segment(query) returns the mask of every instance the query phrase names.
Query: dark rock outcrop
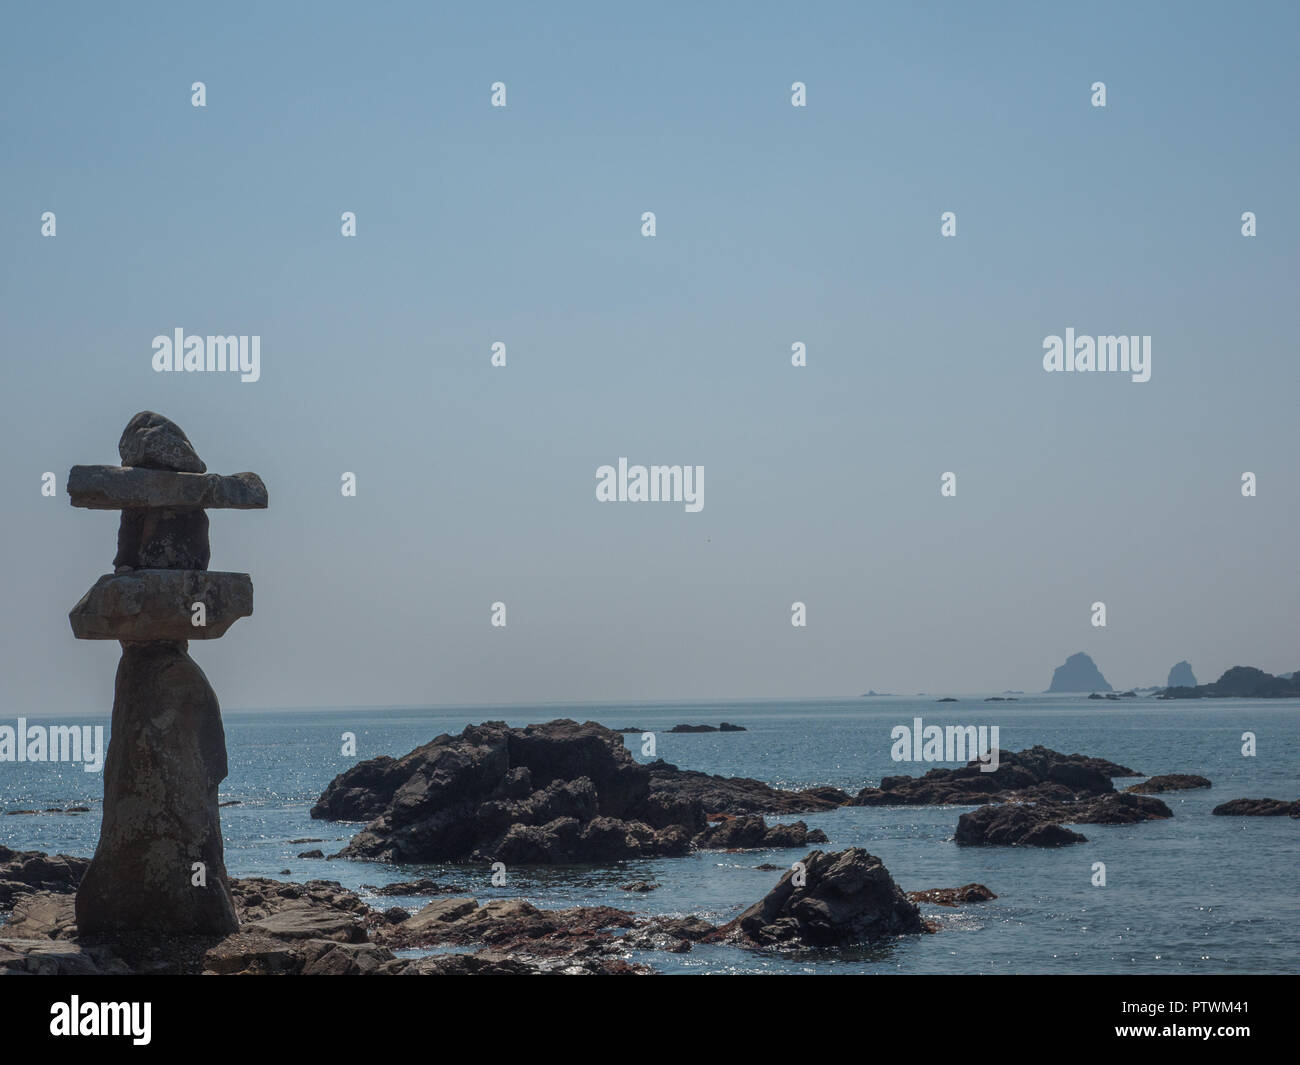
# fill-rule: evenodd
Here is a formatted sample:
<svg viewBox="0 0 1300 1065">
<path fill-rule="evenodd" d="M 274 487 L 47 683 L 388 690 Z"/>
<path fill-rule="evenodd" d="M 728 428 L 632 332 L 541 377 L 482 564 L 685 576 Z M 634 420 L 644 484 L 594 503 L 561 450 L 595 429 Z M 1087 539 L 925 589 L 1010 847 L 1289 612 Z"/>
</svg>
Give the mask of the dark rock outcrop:
<svg viewBox="0 0 1300 1065">
<path fill-rule="evenodd" d="M 1064 755 L 1040 745 L 1018 752 L 998 750 L 998 769 L 985 773 L 977 759 L 955 769 L 934 768 L 921 777 L 893 776 L 882 778 L 879 787 L 864 788 L 852 801 L 852 805 L 962 805 L 1030 798 L 1067 802 L 1085 796 L 1114 792 L 1111 778 L 1142 775 L 1131 769 L 1108 760 L 1077 754 Z"/>
<path fill-rule="evenodd" d="M 1033 804 L 1007 804 L 996 806 L 984 806 L 959 817 L 955 838 L 958 844 L 1051 847 L 1086 842 L 1088 838 L 1063 826 Z"/>
<path fill-rule="evenodd" d="M 1113 792 L 1065 803 L 1045 801 L 984 806 L 959 817 L 955 838 L 958 844 L 1052 847 L 1088 841 L 1086 836 L 1065 827 L 1066 824 L 1130 824 L 1172 817 L 1172 811 L 1159 799 L 1133 794 Z"/>
<path fill-rule="evenodd" d="M 0 972 L 78 975 L 124 974 L 373 975 L 495 974 L 500 973 L 620 974 L 650 971 L 624 960 L 629 949 L 683 950 L 713 931 L 713 926 L 694 917 L 638 919 L 626 911 L 605 907 L 576 907 L 548 912 L 520 900 L 497 900 L 481 906 L 472 898 L 440 899 L 413 915 L 396 908 L 384 912 L 372 910 L 353 892 L 332 881 L 316 880 L 301 884 L 248 877 L 229 881 L 241 928 L 226 936 L 195 936 L 132 932 L 107 937 L 82 935 L 76 925 L 73 893 L 41 891 L 17 897 L 10 921 L 0 927 Z M 393 947 L 447 944 L 474 947 L 474 953 L 421 958 L 396 958 Z M 43 859 L 57 881 L 75 880 L 76 867 L 65 877 L 56 858 L 29 852 L 19 855 L 31 881 L 49 877 L 37 871 Z M 623 936 L 633 930 L 638 938 L 623 943 Z"/>
<path fill-rule="evenodd" d="M 1211 814 L 1219 816 L 1289 816 L 1293 818 L 1300 818 L 1300 800 L 1291 802 L 1269 798 L 1255 799 L 1243 798 L 1228 801 L 1214 808 Z"/>
<path fill-rule="evenodd" d="M 1197 681 L 1189 662 L 1183 660 L 1174 665 L 1170 670 L 1167 681 L 1167 687 L 1197 687 Z"/>
<path fill-rule="evenodd" d="M 880 860 L 858 847 L 832 853 L 813 851 L 802 860 L 804 883 L 796 887 L 796 870 L 788 871 L 769 894 L 716 933 L 718 937 L 756 946 L 797 945 L 821 947 L 873 942 L 890 937 L 926 931 L 915 904 L 908 900 Z"/>
<path fill-rule="evenodd" d="M 647 767 L 634 761 L 619 733 L 595 723 L 559 720 L 520 729 L 496 721 L 468 727 L 458 736 L 443 735 L 399 759 L 383 757 L 363 762 L 333 779 L 311 811 L 313 817 L 369 822 L 342 851 L 343 856 L 398 861 L 498 860 L 512 863 L 594 862 L 685 854 L 707 827 L 706 813 L 790 812 L 833 807 L 848 798 L 841 793 L 781 792 L 762 783 L 687 773 L 661 761 Z M 792 834 L 791 826 L 777 826 L 777 833 Z"/>
<path fill-rule="evenodd" d="M 1167 688 L 1156 697 L 1162 699 L 1241 698 L 1300 698 L 1300 682 L 1293 673 L 1289 678 L 1272 675 L 1254 667 L 1236 666 L 1224 672 L 1217 681 L 1204 685 Z"/>
<path fill-rule="evenodd" d="M 803 821 L 769 826 L 758 814 L 723 818 L 695 837 L 695 846 L 700 849 L 712 849 L 801 848 L 811 844 L 829 842 L 821 830 L 809 830 Z"/>
<path fill-rule="evenodd" d="M 684 770 L 662 760 L 647 765 L 651 778 L 651 790 L 656 803 L 665 808 L 675 808 L 684 804 L 699 804 L 710 814 L 722 813 L 731 815 L 754 814 L 793 814 L 825 811 L 849 804 L 852 797 L 837 788 L 819 787 L 795 791 L 777 789 L 755 779 L 719 776 L 691 770 Z"/>
<path fill-rule="evenodd" d="M 1113 690 L 1088 654 L 1077 653 L 1068 657 L 1066 661 L 1054 671 L 1052 680 L 1047 693 L 1111 692 Z"/>
</svg>

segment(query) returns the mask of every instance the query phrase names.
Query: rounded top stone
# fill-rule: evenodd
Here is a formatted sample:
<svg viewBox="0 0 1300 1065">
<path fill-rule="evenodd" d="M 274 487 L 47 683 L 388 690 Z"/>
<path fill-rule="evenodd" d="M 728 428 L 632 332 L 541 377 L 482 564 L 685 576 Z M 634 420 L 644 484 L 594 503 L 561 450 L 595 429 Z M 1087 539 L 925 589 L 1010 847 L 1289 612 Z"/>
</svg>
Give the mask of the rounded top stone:
<svg viewBox="0 0 1300 1065">
<path fill-rule="evenodd" d="M 142 411 L 134 416 L 125 428 L 118 445 L 121 462 L 124 466 L 192 473 L 205 473 L 207 468 L 180 427 L 166 417 L 151 411 Z"/>
</svg>

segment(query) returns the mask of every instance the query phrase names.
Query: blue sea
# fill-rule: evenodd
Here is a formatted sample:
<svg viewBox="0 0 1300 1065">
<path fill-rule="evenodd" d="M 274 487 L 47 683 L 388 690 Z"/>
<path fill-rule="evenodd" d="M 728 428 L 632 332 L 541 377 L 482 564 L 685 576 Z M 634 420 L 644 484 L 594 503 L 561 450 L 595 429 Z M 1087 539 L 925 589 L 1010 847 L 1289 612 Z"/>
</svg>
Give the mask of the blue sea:
<svg viewBox="0 0 1300 1065">
<path fill-rule="evenodd" d="M 659 755 L 685 768 L 757 778 L 784 788 L 833 785 L 853 793 L 886 775 L 923 773 L 934 765 L 891 761 L 891 730 L 920 716 L 926 724 L 998 725 L 1001 748 L 1018 750 L 1035 744 L 1107 758 L 1149 775 L 1178 772 L 1207 775 L 1214 788 L 1162 795 L 1174 818 L 1131 826 L 1081 826 L 1088 843 L 1052 850 L 958 847 L 952 840 L 957 818 L 969 807 L 845 808 L 801 818 L 830 837 L 829 850 L 859 845 L 881 858 L 904 891 L 982 883 L 998 894 L 997 900 L 955 909 L 921 906 L 942 930 L 872 948 L 814 954 L 762 953 L 721 946 L 698 947 L 683 956 L 651 952 L 633 958 L 670 973 L 1279 973 L 1300 971 L 1300 819 L 1211 817 L 1213 806 L 1237 797 L 1300 798 L 1300 702 L 1232 700 L 1173 702 L 1143 698 L 1103 703 L 1076 696 L 1021 696 L 1015 703 L 987 703 L 974 694 L 954 703 L 895 697 L 798 701 L 241 711 L 224 712 L 231 773 L 221 789 L 226 859 L 230 875 L 335 880 L 352 889 L 430 876 L 478 898 L 523 897 L 542 907 L 606 904 L 649 914 L 695 914 L 722 923 L 767 893 L 782 873 L 754 868 L 765 862 L 787 867 L 807 849 L 700 854 L 604 867 L 511 868 L 507 885 L 493 888 L 488 867 L 385 864 L 296 858 L 313 847 L 334 854 L 360 826 L 311 820 L 309 808 L 330 779 L 356 761 L 382 754 L 399 756 L 434 737 L 486 719 L 521 725 L 564 717 L 655 731 Z M 89 857 L 94 851 L 102 802 L 102 776 L 68 764 L 0 763 L 0 810 L 87 805 L 92 813 L 0 816 L 0 844 Z M 743 724 L 745 733 L 669 734 L 675 723 Z M 623 892 L 618 885 L 640 878 L 662 885 L 647 895 Z M 371 899 L 372 905 L 418 908 L 427 898 Z M 105 719 L 44 719 L 32 714 L 28 723 L 103 723 Z M 357 756 L 341 756 L 343 733 L 356 734 Z M 1256 735 L 1256 756 L 1242 756 L 1242 733 Z M 1105 863 L 1106 886 L 1093 886 L 1096 862 Z M 640 736 L 625 737 L 640 761 Z"/>
</svg>

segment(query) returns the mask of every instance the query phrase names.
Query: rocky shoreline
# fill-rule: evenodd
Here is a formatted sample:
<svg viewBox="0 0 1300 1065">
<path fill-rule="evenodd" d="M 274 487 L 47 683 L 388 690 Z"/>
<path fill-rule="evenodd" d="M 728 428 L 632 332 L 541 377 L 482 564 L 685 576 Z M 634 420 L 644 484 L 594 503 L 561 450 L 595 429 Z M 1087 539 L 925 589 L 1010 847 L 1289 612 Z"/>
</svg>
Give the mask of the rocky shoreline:
<svg viewBox="0 0 1300 1065">
<path fill-rule="evenodd" d="M 0 848 L 0 881 L 9 888 L 10 920 L 0 928 L 0 973 L 99 975 L 140 973 L 230 975 L 401 975 L 510 974 L 624 975 L 654 972 L 643 956 L 657 952 L 682 954 L 704 944 L 730 944 L 749 949 L 802 949 L 865 943 L 937 931 L 938 924 L 921 918 L 917 902 L 952 907 L 997 898 L 982 884 L 904 894 L 880 860 L 858 847 L 831 854 L 813 850 L 790 869 L 764 898 L 721 927 L 695 916 L 641 915 L 627 909 L 603 906 L 544 909 L 522 899 L 435 898 L 413 914 L 402 908 L 377 909 L 333 880 L 287 883 L 259 877 L 228 881 L 240 926 L 226 936 L 162 936 L 155 934 L 80 935 L 76 926 L 75 892 L 89 861 Z M 428 881 L 401 885 L 437 892 L 439 885 Z M 441 951 L 413 958 L 395 954 L 420 949 Z"/>
</svg>

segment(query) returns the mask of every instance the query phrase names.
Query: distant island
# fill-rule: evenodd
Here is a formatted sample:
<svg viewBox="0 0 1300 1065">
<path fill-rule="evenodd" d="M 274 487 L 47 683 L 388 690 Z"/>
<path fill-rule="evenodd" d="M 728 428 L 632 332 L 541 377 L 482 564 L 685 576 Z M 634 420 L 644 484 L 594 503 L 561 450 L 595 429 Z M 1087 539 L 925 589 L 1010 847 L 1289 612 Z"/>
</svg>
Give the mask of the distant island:
<svg viewBox="0 0 1300 1065">
<path fill-rule="evenodd" d="M 1090 657 L 1084 653 L 1076 653 L 1067 658 L 1064 664 L 1056 668 L 1047 693 L 1059 693 L 1110 692 L 1114 690 L 1106 680 Z"/>
<path fill-rule="evenodd" d="M 1189 663 L 1185 659 L 1173 666 L 1169 673 L 1166 687 L 1197 687 L 1197 681 Z"/>
<path fill-rule="evenodd" d="M 1295 674 L 1276 676 L 1253 667 L 1243 666 L 1234 666 L 1222 674 L 1218 680 L 1210 684 L 1167 687 L 1157 698 L 1162 699 L 1239 698 L 1300 698 L 1300 683 L 1295 678 Z"/>
</svg>

